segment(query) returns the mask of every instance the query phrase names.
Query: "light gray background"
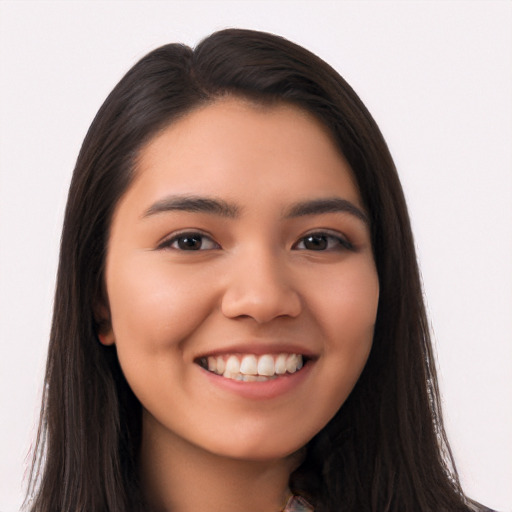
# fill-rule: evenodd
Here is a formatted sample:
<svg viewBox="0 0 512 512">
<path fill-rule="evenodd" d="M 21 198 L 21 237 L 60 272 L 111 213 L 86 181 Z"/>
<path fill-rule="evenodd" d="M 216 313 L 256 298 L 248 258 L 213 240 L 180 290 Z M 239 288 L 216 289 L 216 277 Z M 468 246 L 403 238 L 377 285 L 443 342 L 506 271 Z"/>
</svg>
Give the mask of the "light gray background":
<svg viewBox="0 0 512 512">
<path fill-rule="evenodd" d="M 214 30 L 230 26 L 260 29 L 281 34 L 314 51 L 334 66 L 360 94 L 381 127 L 397 163 L 409 204 L 436 344 L 448 432 L 465 489 L 471 496 L 498 510 L 512 510 L 512 151 L 512 3 L 508 1 L 204 1 L 61 1 L 0 1 L 0 462 L 0 512 L 17 511 L 22 500 L 22 479 L 37 417 L 49 327 L 60 230 L 68 183 L 81 142 L 101 102 L 127 69 L 152 48 L 171 41 L 194 44 Z"/>
</svg>

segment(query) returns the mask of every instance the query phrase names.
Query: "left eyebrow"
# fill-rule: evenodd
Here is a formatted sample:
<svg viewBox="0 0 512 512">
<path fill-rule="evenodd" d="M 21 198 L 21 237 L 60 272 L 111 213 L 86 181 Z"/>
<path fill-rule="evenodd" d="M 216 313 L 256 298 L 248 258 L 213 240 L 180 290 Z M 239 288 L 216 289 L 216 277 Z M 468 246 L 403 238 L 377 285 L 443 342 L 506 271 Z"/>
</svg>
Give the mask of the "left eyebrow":
<svg viewBox="0 0 512 512">
<path fill-rule="evenodd" d="M 212 214 L 223 217 L 232 218 L 238 217 L 240 212 L 239 208 L 235 205 L 219 199 L 207 197 L 183 195 L 173 195 L 160 200 L 155 203 L 144 212 L 143 217 L 146 217 L 165 212 L 176 211 L 181 211 Z"/>
<path fill-rule="evenodd" d="M 369 220 L 367 215 L 359 208 L 349 201 L 338 197 L 333 197 L 331 198 L 324 198 L 305 201 L 294 204 L 285 211 L 284 216 L 286 218 L 292 218 L 311 215 L 318 215 L 326 213 L 335 213 L 339 212 L 351 214 L 369 226 Z"/>
</svg>

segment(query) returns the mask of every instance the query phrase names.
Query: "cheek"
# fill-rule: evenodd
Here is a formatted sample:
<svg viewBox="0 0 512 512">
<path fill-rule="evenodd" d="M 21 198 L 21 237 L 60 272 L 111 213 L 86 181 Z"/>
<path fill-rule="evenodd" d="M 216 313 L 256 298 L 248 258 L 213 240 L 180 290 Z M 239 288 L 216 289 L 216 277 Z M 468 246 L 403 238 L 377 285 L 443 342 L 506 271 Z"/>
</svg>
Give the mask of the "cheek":
<svg viewBox="0 0 512 512">
<path fill-rule="evenodd" d="M 369 259 L 356 261 L 339 272 L 333 272 L 322 281 L 324 285 L 312 298 L 311 308 L 314 309 L 315 316 L 320 319 L 319 324 L 326 330 L 327 350 L 337 350 L 343 344 L 348 350 L 351 346 L 356 352 L 361 345 L 371 343 L 376 319 L 379 297 L 379 287 L 378 278 L 373 261 Z"/>
<path fill-rule="evenodd" d="M 320 369 L 324 378 L 324 399 L 332 408 L 331 412 L 335 413 L 346 399 L 357 381 L 365 365 L 372 346 L 379 296 L 378 277 L 372 260 L 332 275 L 326 283 L 323 292 L 312 297 L 312 308 L 320 326 L 325 341 Z"/>
<path fill-rule="evenodd" d="M 159 265 L 136 265 L 136 259 L 133 265 L 127 264 L 118 266 L 109 273 L 107 285 L 113 330 L 118 349 L 131 345 L 137 346 L 141 350 L 163 350 L 178 343 L 194 330 L 208 314 L 215 300 L 213 290 L 200 286 L 202 279 L 198 275 L 193 281 L 182 268 L 172 272 L 164 262 Z"/>
</svg>

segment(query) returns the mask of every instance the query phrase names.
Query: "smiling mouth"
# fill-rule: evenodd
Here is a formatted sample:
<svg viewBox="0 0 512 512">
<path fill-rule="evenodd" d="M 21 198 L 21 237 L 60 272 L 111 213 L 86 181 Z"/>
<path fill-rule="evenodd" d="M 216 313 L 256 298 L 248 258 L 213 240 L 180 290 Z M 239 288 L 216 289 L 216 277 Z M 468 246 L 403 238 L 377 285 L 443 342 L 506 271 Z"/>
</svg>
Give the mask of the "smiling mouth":
<svg viewBox="0 0 512 512">
<path fill-rule="evenodd" d="M 253 354 L 237 355 L 225 355 L 201 357 L 195 361 L 199 366 L 208 371 L 225 378 L 239 381 L 252 382 L 263 382 L 275 379 L 282 376 L 294 374 L 302 369 L 307 360 L 302 354 L 292 354 L 282 353 L 280 354 L 265 354 L 257 356 Z"/>
</svg>

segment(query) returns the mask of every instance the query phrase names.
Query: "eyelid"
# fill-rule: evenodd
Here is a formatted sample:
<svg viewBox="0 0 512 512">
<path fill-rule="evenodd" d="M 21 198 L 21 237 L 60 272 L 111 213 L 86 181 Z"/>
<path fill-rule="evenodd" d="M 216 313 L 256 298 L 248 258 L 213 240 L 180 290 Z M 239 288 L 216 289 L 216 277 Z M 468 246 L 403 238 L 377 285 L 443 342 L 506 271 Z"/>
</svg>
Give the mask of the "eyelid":
<svg viewBox="0 0 512 512">
<path fill-rule="evenodd" d="M 298 250 L 302 250 L 307 251 L 307 248 L 301 249 L 297 249 L 296 246 L 309 236 L 319 235 L 320 236 L 324 236 L 327 238 L 334 239 L 338 242 L 340 246 L 337 250 L 355 250 L 354 246 L 348 237 L 337 231 L 329 229 L 320 229 L 322 228 L 309 231 L 300 236 L 298 240 L 292 245 L 292 249 Z M 322 250 L 312 252 L 322 252 L 335 251 L 336 249 L 330 248 Z"/>
<path fill-rule="evenodd" d="M 220 244 L 215 241 L 214 237 L 210 234 L 200 229 L 191 228 L 187 228 L 172 233 L 168 235 L 158 243 L 156 249 L 158 250 L 163 249 L 167 249 L 174 250 L 182 252 L 189 252 L 187 251 L 183 251 L 180 249 L 171 247 L 177 240 L 186 236 L 200 236 L 201 238 L 210 240 L 216 246 L 215 249 L 221 248 Z M 200 249 L 195 252 L 198 252 L 208 250 L 214 250 L 212 249 Z"/>
<path fill-rule="evenodd" d="M 203 249 L 198 249 L 197 252 L 202 251 L 220 249 L 222 248 L 212 235 L 200 229 L 188 228 L 171 233 L 157 243 L 157 250 L 169 249 L 179 251 L 188 252 L 178 248 L 173 248 L 172 245 L 181 238 L 188 236 L 198 236 L 209 241 L 215 245 L 215 248 Z M 297 249 L 297 245 L 301 243 L 309 236 L 324 236 L 329 239 L 338 241 L 339 246 L 338 250 L 355 250 L 354 246 L 346 236 L 338 231 L 320 228 L 308 231 L 300 236 L 290 249 L 295 250 L 312 250 L 305 248 Z M 338 248 L 328 248 L 316 252 L 334 251 Z"/>
</svg>

